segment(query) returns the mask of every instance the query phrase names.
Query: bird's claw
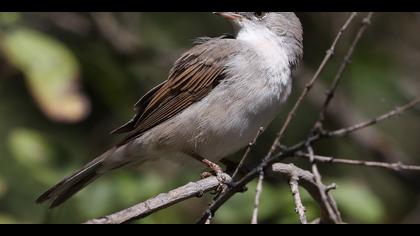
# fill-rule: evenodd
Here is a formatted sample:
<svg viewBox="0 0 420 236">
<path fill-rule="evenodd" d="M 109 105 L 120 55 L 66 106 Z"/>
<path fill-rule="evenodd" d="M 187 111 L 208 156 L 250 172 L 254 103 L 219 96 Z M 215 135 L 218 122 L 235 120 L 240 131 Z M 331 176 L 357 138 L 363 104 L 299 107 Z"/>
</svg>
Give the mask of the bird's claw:
<svg viewBox="0 0 420 236">
<path fill-rule="evenodd" d="M 232 182 L 232 178 L 227 174 L 223 172 L 218 172 L 217 174 L 216 172 L 216 177 L 220 184 L 227 185 L 228 185 Z"/>
</svg>

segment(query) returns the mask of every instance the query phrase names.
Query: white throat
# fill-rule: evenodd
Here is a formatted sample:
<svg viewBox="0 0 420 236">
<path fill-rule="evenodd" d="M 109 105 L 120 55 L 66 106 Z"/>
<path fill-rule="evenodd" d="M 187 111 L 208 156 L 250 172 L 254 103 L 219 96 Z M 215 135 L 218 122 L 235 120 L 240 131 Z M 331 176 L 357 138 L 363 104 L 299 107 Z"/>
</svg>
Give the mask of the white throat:
<svg viewBox="0 0 420 236">
<path fill-rule="evenodd" d="M 291 71 L 290 72 L 289 53 L 286 46 L 284 38 L 278 36 L 267 28 L 255 25 L 247 25 L 239 31 L 237 36 L 237 40 L 241 40 L 245 42 L 251 46 L 260 57 L 262 65 L 266 71 L 274 77 L 280 77 L 284 81 L 280 81 L 284 84 L 289 82 L 284 78 L 288 78 L 290 76 L 279 76 L 279 73 L 284 74 L 285 73 L 290 75 Z"/>
</svg>

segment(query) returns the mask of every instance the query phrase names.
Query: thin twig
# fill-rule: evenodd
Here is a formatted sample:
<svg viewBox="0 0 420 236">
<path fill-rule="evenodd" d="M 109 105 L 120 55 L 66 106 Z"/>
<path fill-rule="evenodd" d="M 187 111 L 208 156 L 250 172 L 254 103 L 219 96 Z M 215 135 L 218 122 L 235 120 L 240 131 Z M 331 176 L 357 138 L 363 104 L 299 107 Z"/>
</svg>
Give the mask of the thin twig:
<svg viewBox="0 0 420 236">
<path fill-rule="evenodd" d="M 351 58 L 356 47 L 371 21 L 373 14 L 372 12 L 369 12 L 367 16 L 363 20 L 360 28 L 357 33 L 342 62 L 335 76 L 331 87 L 328 91 L 324 104 L 316 121 L 307 141 L 307 148 L 309 155 L 309 159 L 311 163 L 311 169 L 323 200 L 327 206 L 328 214 L 331 219 L 334 223 L 342 223 L 340 213 L 336 204 L 330 193 L 330 188 L 325 188 L 322 182 L 322 178 L 315 160 L 314 155 L 313 149 L 310 142 L 309 138 L 313 136 L 318 131 L 322 131 L 322 128 L 325 117 L 326 112 L 333 98 L 335 93 L 347 67 L 350 63 Z"/>
<path fill-rule="evenodd" d="M 326 52 L 325 56 L 317 70 L 309 82 L 305 86 L 305 88 L 299 97 L 292 109 L 288 114 L 286 119 L 277 136 L 266 158 L 268 159 L 276 150 L 280 144 L 283 137 L 289 125 L 296 113 L 302 102 L 307 95 L 310 91 L 322 72 L 332 56 L 334 55 L 336 46 L 344 33 L 357 14 L 356 12 L 352 12 L 349 17 L 336 36 L 330 48 Z"/>
<path fill-rule="evenodd" d="M 98 30 L 103 36 L 107 41 L 118 52 L 124 54 L 130 54 L 134 52 L 138 51 L 141 45 L 140 38 L 132 32 L 126 27 L 122 26 L 113 13 L 100 12 L 96 12 L 90 14 L 94 23 L 96 24 Z"/>
<path fill-rule="evenodd" d="M 263 186 L 264 174 L 264 170 L 260 170 L 258 181 L 256 189 L 255 199 L 254 204 L 254 209 L 253 211 L 251 224 L 258 224 L 258 216 L 260 201 L 260 197 L 262 192 Z"/>
<path fill-rule="evenodd" d="M 240 163 L 238 165 L 235 169 L 234 173 L 232 175 L 232 181 L 235 181 L 238 174 L 245 164 L 248 157 L 249 156 L 253 146 L 255 145 L 259 137 L 263 132 L 265 130 L 261 126 L 253 140 L 248 144 L 248 147 L 243 156 L 241 159 Z M 222 195 L 223 197 L 223 193 L 220 193 L 214 197 L 213 201 L 209 204 L 209 208 L 206 210 L 205 214 L 206 216 L 201 219 L 201 223 L 208 224 L 210 224 L 213 216 L 213 212 L 211 211 L 212 205 L 213 207 L 216 203 L 217 205 L 217 201 Z"/>
<path fill-rule="evenodd" d="M 232 180 L 235 181 L 237 176 L 239 172 L 245 164 L 246 160 L 250 154 L 252 148 L 256 143 L 261 134 L 263 133 L 264 129 L 263 127 L 260 127 L 256 135 L 252 141 L 252 142 L 248 144 L 248 147 L 245 152 L 240 162 L 236 168 L 233 174 L 232 175 Z"/>
<path fill-rule="evenodd" d="M 237 192 L 241 191 L 245 185 L 257 177 L 260 169 L 264 168 L 268 165 L 294 155 L 297 151 L 301 151 L 308 143 L 312 144 L 322 138 L 331 137 L 340 137 L 349 134 L 353 132 L 367 127 L 397 115 L 399 115 L 411 108 L 420 103 L 420 98 L 418 98 L 403 106 L 397 108 L 381 116 L 366 122 L 361 123 L 351 127 L 338 130 L 334 131 L 327 132 L 321 135 L 316 133 L 314 136 L 310 136 L 307 140 L 294 145 L 291 147 L 274 155 L 268 159 L 263 160 L 260 165 L 251 170 L 240 180 L 234 183 L 232 188 L 229 188 L 226 192 L 216 199 L 213 202 L 196 223 L 204 223 L 210 214 L 212 215 L 227 201 Z"/>
<path fill-rule="evenodd" d="M 361 132 L 350 133 L 350 137 L 354 140 L 357 145 L 373 154 L 383 161 L 391 163 L 397 162 L 400 160 L 404 160 L 408 159 L 404 151 L 392 141 L 393 137 L 388 134 L 378 127 L 370 126 L 372 127 Z M 332 112 L 328 115 L 332 115 L 334 122 L 341 127 L 348 127 L 361 121 L 368 120 L 363 113 L 358 110 L 344 94 L 335 94 L 337 95 L 333 98 L 340 101 L 330 105 Z M 318 84 L 309 95 L 306 100 L 317 107 L 321 108 L 324 102 L 324 99 L 318 95 L 327 90 L 320 82 Z M 308 76 L 314 73 L 308 72 Z M 302 87 L 305 85 L 302 82 Z"/>
<path fill-rule="evenodd" d="M 333 223 L 330 218 L 328 213 L 327 206 L 323 200 L 317 185 L 314 179 L 314 175 L 310 172 L 302 169 L 292 164 L 276 163 L 271 166 L 268 174 L 271 176 L 276 177 L 274 176 L 284 177 L 289 180 L 293 178 L 298 179 L 299 183 L 311 196 L 319 205 L 321 214 L 319 219 L 319 223 L 328 224 Z M 325 185 L 324 188 L 328 188 Z"/>
<path fill-rule="evenodd" d="M 325 132 L 327 133 L 323 134 L 326 137 L 341 137 L 349 134 L 356 131 L 360 130 L 378 123 L 390 118 L 400 115 L 420 103 L 420 96 L 412 101 L 402 106 L 396 108 L 382 115 L 368 121 L 357 124 L 353 126 L 333 131 Z"/>
<path fill-rule="evenodd" d="M 333 222 L 337 224 L 343 223 L 342 222 L 341 217 L 335 202 L 327 190 L 325 186 L 322 182 L 322 178 L 315 161 L 314 158 L 314 153 L 313 148 L 309 145 L 308 144 L 307 149 L 307 150 L 309 154 L 309 158 L 311 163 L 312 174 L 314 175 L 314 179 L 316 183 L 321 196 L 322 200 L 326 206 L 328 213 L 328 215 Z"/>
<path fill-rule="evenodd" d="M 297 176 L 292 176 L 289 181 L 289 183 L 294 200 L 296 208 L 295 210 L 297 214 L 298 212 L 300 222 L 303 224 L 307 224 L 306 211 L 305 207 L 303 206 L 299 190 L 299 185 L 298 180 L 299 182 L 299 177 Z"/>
<path fill-rule="evenodd" d="M 352 165 L 370 167 L 380 168 L 387 169 L 400 172 L 401 171 L 420 171 L 420 166 L 412 165 L 407 165 L 400 162 L 395 163 L 379 162 L 369 161 L 359 160 L 341 159 L 337 159 L 333 157 L 328 157 L 324 156 L 314 155 L 314 161 L 320 163 L 330 163 L 339 164 Z M 309 154 L 300 152 L 295 153 L 299 156 L 305 157 L 309 157 Z"/>
<path fill-rule="evenodd" d="M 350 63 L 355 49 L 366 30 L 369 25 L 370 25 L 373 14 L 372 12 L 369 12 L 366 17 L 362 21 L 362 23 L 352 43 L 343 59 L 343 60 L 335 76 L 331 87 L 326 93 L 326 98 L 323 106 L 320 113 L 317 121 L 314 126 L 322 125 L 322 123 L 325 119 L 325 115 L 330 104 L 334 96 L 334 94 L 338 87 L 343 77 L 345 71 L 347 67 Z"/>
</svg>

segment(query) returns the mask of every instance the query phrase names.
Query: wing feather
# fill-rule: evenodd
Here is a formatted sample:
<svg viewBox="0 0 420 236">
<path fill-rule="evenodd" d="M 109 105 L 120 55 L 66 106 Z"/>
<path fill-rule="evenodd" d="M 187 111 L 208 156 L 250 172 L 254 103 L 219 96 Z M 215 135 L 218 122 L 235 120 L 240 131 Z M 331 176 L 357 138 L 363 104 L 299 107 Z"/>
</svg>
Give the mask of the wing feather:
<svg viewBox="0 0 420 236">
<path fill-rule="evenodd" d="M 185 53 L 175 64 L 171 70 L 167 80 L 153 89 L 144 96 L 140 100 L 135 106 L 137 113 L 132 120 L 114 131 L 114 133 L 129 132 L 128 136 L 119 143 L 119 146 L 127 143 L 136 138 L 145 132 L 162 123 L 181 112 L 185 109 L 203 98 L 226 77 L 226 60 L 237 52 L 238 47 L 233 46 L 234 40 L 217 38 L 196 46 Z"/>
</svg>

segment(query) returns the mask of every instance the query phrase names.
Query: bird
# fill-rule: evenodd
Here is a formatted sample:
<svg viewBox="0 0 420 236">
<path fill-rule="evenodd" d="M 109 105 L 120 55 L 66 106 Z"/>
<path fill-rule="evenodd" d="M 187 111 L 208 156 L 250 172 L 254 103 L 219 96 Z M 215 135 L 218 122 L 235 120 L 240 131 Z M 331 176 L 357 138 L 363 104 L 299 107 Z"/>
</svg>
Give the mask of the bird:
<svg viewBox="0 0 420 236">
<path fill-rule="evenodd" d="M 36 203 L 50 202 L 50 208 L 57 207 L 92 182 L 110 171 L 127 166 L 136 165 L 159 158 L 193 158 L 208 166 L 218 175 L 224 172 L 217 162 L 247 146 L 261 128 L 265 128 L 272 122 L 291 93 L 292 87 L 292 73 L 303 58 L 303 29 L 299 18 L 292 12 L 212 12 L 233 24 L 234 36 L 204 37 L 198 38 L 190 49 L 183 53 L 170 70 L 167 79 L 147 92 L 134 106 L 135 116 L 130 120 L 110 133 L 114 134 L 125 135 L 119 143 L 46 191 L 37 199 Z"/>
</svg>

